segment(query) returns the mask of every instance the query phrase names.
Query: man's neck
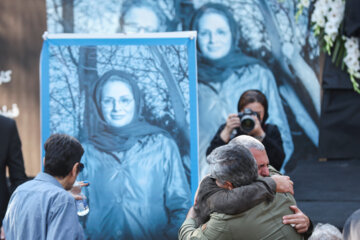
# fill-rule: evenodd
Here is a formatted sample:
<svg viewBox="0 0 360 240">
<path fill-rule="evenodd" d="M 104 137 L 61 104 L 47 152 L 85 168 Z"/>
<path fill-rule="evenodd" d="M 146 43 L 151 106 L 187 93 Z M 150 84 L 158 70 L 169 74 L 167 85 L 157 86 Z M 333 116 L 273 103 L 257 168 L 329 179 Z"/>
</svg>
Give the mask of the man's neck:
<svg viewBox="0 0 360 240">
<path fill-rule="evenodd" d="M 64 178 L 60 177 L 55 177 L 57 176 L 53 177 L 62 185 L 65 190 L 70 190 L 71 188 L 71 187 L 68 181 L 67 177 L 62 177 Z"/>
</svg>

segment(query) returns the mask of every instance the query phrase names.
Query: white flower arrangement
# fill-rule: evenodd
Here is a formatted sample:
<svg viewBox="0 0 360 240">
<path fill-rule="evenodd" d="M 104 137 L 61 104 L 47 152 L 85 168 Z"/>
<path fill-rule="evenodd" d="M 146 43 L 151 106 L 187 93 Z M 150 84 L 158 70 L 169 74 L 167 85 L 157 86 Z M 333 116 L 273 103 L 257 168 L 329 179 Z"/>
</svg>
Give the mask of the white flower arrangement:
<svg viewBox="0 0 360 240">
<path fill-rule="evenodd" d="M 320 44 L 327 53 L 332 56 L 332 60 L 337 66 L 341 64 L 342 69 L 346 66 L 348 72 L 355 91 L 360 93 L 359 83 L 355 80 L 360 78 L 360 62 L 359 39 L 352 37 L 353 38 L 348 38 L 339 34 L 343 21 L 345 9 L 345 0 L 314 0 L 314 10 L 311 17 L 311 21 L 313 24 L 314 33 L 319 39 Z M 310 4 L 309 0 L 298 0 L 296 19 L 301 15 L 304 8 L 308 8 Z"/>
<path fill-rule="evenodd" d="M 359 83 L 355 80 L 360 78 L 360 58 L 359 43 L 359 39 L 358 39 L 354 37 L 349 38 L 345 37 L 345 56 L 343 60 L 347 68 L 352 83 L 355 90 L 359 93 L 360 93 Z"/>
</svg>

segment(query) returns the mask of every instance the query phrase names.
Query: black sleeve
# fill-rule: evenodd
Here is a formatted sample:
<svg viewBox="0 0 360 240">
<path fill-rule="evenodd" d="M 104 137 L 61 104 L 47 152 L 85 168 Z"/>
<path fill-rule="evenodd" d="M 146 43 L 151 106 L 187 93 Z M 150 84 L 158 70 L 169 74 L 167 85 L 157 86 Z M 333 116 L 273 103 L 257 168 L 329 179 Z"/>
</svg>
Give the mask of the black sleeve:
<svg viewBox="0 0 360 240">
<path fill-rule="evenodd" d="M 11 121 L 10 129 L 11 127 L 9 142 L 10 140 L 9 146 L 6 163 L 9 169 L 10 180 L 11 184 L 11 192 L 13 192 L 16 188 L 18 186 L 27 180 L 27 177 L 25 173 L 23 157 L 21 147 L 21 143 L 17 129 L 15 121 Z"/>
<path fill-rule="evenodd" d="M 359 12 L 360 6 L 360 1 L 356 0 L 347 0 L 345 4 L 344 25 L 344 27 L 343 25 L 345 35 L 349 37 L 360 37 L 360 16 Z"/>
<path fill-rule="evenodd" d="M 276 125 L 268 124 L 265 131 L 266 135 L 262 142 L 265 147 L 269 159 L 270 165 L 272 165 L 276 170 L 280 170 L 284 160 L 285 156 L 284 150 L 283 147 L 283 142 L 279 131 Z"/>
<path fill-rule="evenodd" d="M 209 147 L 207 148 L 206 155 L 207 156 L 216 148 L 228 144 L 222 140 L 220 136 L 220 135 L 222 131 L 225 127 L 225 124 L 224 124 L 220 126 L 217 132 L 213 138 L 211 142 Z"/>
<path fill-rule="evenodd" d="M 305 240 L 309 239 L 310 238 L 312 234 L 314 229 L 313 224 L 310 218 L 309 217 L 310 223 L 310 225 L 308 229 L 305 233 L 301 234 L 304 236 Z"/>
<path fill-rule="evenodd" d="M 232 215 L 243 212 L 251 208 L 264 201 L 271 201 L 276 193 L 276 184 L 274 180 L 268 177 L 264 178 L 260 176 L 256 181 L 249 185 L 239 187 L 232 190 L 228 190 L 218 187 L 215 180 L 207 176 L 201 183 L 198 191 L 197 204 L 194 206 L 198 216 L 198 225 L 206 222 L 209 218 L 210 213 L 214 212 L 218 212 Z"/>
<path fill-rule="evenodd" d="M 229 190 L 219 191 L 215 193 L 209 197 L 208 202 L 211 212 L 218 212 L 227 214 L 232 215 L 241 213 L 246 211 L 252 208 L 260 203 L 264 201 L 271 201 L 276 193 L 276 184 L 273 179 L 269 178 L 270 177 L 264 178 L 261 177 L 251 184 L 243 186 Z"/>
</svg>

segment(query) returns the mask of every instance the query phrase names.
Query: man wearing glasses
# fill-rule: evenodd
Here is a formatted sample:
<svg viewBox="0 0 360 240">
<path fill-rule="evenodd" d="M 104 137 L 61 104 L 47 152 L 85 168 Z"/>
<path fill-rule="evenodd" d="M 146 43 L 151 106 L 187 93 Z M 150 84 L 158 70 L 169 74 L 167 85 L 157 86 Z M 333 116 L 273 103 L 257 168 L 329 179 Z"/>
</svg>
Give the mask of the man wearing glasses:
<svg viewBox="0 0 360 240">
<path fill-rule="evenodd" d="M 63 134 L 54 134 L 48 138 L 44 145 L 45 152 L 44 165 L 44 172 L 40 172 L 34 179 L 25 183 L 18 187 L 11 197 L 5 217 L 3 221 L 4 232 L 7 239 L 84 239 L 83 230 L 78 220 L 76 205 L 74 197 L 67 191 L 71 189 L 76 179 L 78 174 L 84 167 L 80 160 L 84 152 L 84 150 L 80 143 L 73 137 Z"/>
</svg>

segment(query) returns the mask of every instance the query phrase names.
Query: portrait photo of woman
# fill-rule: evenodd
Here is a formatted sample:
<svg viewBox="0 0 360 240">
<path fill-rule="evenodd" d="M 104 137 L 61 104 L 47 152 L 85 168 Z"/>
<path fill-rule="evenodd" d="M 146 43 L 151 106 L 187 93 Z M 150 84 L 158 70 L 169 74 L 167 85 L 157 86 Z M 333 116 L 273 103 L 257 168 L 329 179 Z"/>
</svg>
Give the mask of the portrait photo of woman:
<svg viewBox="0 0 360 240">
<path fill-rule="evenodd" d="M 285 114 L 274 77 L 271 72 L 264 63 L 259 60 L 245 55 L 238 46 L 239 39 L 238 26 L 229 8 L 221 4 L 215 3 L 208 3 L 199 8 L 194 15 L 191 24 L 191 30 L 198 31 L 197 59 L 198 61 L 198 84 L 199 118 L 199 152 L 201 175 L 205 175 L 207 171 L 205 157 L 205 152 L 220 125 L 226 121 L 228 114 L 236 112 L 236 105 L 243 92 L 250 89 L 257 89 L 264 93 L 269 103 L 269 111 L 271 114 L 267 121 L 278 126 L 281 134 L 286 155 L 289 158 L 293 150 L 293 145 L 290 132 Z"/>
<path fill-rule="evenodd" d="M 163 31 L 165 30 L 164 25 L 165 18 L 162 13 L 162 12 L 157 9 L 155 4 L 150 2 L 145 1 L 141 1 L 135 0 L 137 1 L 124 1 L 122 5 L 121 10 L 119 21 L 119 32 L 126 33 L 146 33 Z"/>
<path fill-rule="evenodd" d="M 142 95 L 136 80 L 131 74 L 118 70 L 111 70 L 104 73 L 96 83 L 93 94 L 93 109 L 88 109 L 95 113 L 94 124 L 94 133 L 84 145 L 85 152 L 83 160 L 85 167 L 81 178 L 88 180 L 92 185 L 85 190 L 89 203 L 90 211 L 84 223 L 86 234 L 93 239 L 174 239 L 190 205 L 190 187 L 186 172 L 177 145 L 174 140 L 166 130 L 148 123 L 142 114 L 144 103 Z"/>
</svg>

